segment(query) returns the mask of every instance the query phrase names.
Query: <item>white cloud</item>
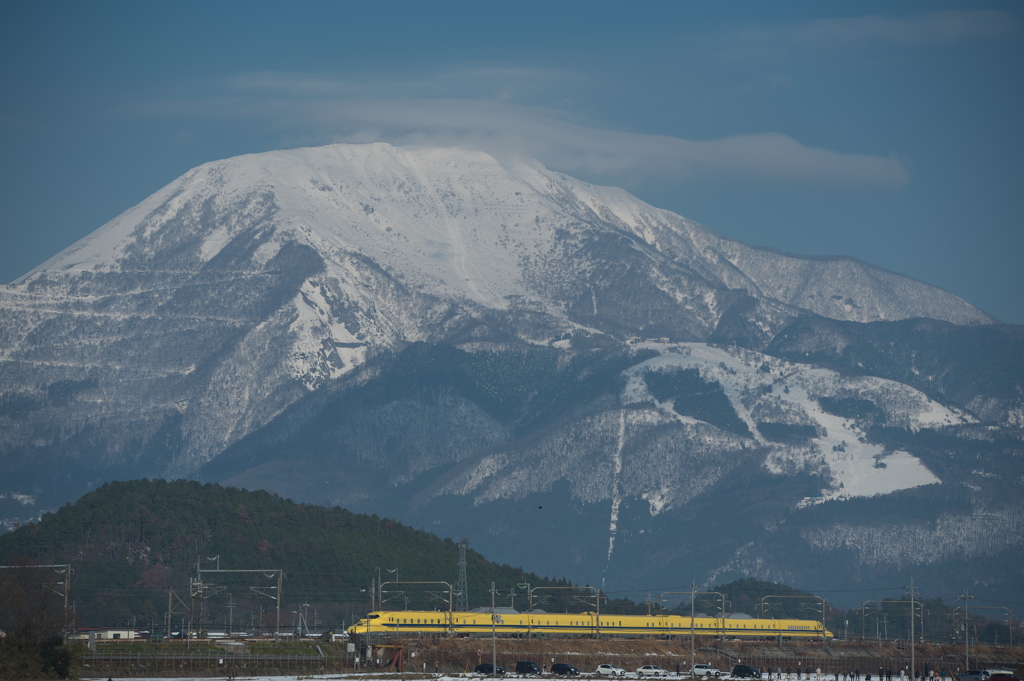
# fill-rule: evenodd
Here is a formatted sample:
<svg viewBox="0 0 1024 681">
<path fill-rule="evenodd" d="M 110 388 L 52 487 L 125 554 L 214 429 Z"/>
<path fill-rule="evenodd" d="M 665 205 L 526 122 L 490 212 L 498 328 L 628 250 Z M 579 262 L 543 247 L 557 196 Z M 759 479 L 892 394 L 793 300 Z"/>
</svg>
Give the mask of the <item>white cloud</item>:
<svg viewBox="0 0 1024 681">
<path fill-rule="evenodd" d="M 896 157 L 857 154 L 807 146 L 792 138 L 778 133 L 745 134 L 702 141 L 600 128 L 556 108 L 516 103 L 510 100 L 544 99 L 539 93 L 558 90 L 557 84 L 572 74 L 523 69 L 474 69 L 453 74 L 435 74 L 412 83 L 377 82 L 366 84 L 302 74 L 249 74 L 233 77 L 211 97 L 169 100 L 147 107 L 147 113 L 253 120 L 271 124 L 293 139 L 299 137 L 308 143 L 385 141 L 395 144 L 456 145 L 473 146 L 500 155 L 517 154 L 535 157 L 550 168 L 594 181 L 634 188 L 655 177 L 660 182 L 706 177 L 741 178 L 807 184 L 821 184 L 889 189 L 904 186 L 908 172 Z M 460 92 L 471 92 L 470 96 L 435 96 Z"/>
<path fill-rule="evenodd" d="M 908 172 L 896 158 L 843 153 L 804 145 L 787 136 L 773 133 L 742 135 L 707 141 L 695 141 L 666 136 L 647 135 L 595 128 L 566 120 L 557 112 L 490 102 L 459 100 L 404 100 L 339 106 L 333 120 L 354 129 L 336 136 L 337 141 L 386 141 L 398 144 L 461 144 L 479 147 L 500 154 L 518 153 L 536 158 L 552 169 L 597 179 L 632 185 L 651 177 L 684 179 L 713 176 L 764 179 L 788 182 L 894 188 L 906 184 Z"/>
<path fill-rule="evenodd" d="M 746 29 L 738 33 L 742 42 L 760 44 L 801 44 L 819 46 L 866 46 L 879 44 L 902 47 L 940 47 L 980 40 L 986 40 L 1012 34 L 1017 31 L 1017 21 L 1010 13 L 994 10 L 946 11 L 900 17 L 881 15 L 824 19 Z"/>
<path fill-rule="evenodd" d="M 260 72 L 239 74 L 228 79 L 223 85 L 225 90 L 276 97 L 286 96 L 303 97 L 334 97 L 358 95 L 363 98 L 377 99 L 389 97 L 399 92 L 406 96 L 444 98 L 462 96 L 505 101 L 513 97 L 521 101 L 532 97 L 539 93 L 551 93 L 569 82 L 581 80 L 579 75 L 560 69 L 479 64 L 445 69 L 435 69 L 420 71 L 411 68 L 404 79 L 396 79 L 392 76 L 368 76 L 358 80 L 346 80 L 319 75 L 283 72 Z"/>
</svg>

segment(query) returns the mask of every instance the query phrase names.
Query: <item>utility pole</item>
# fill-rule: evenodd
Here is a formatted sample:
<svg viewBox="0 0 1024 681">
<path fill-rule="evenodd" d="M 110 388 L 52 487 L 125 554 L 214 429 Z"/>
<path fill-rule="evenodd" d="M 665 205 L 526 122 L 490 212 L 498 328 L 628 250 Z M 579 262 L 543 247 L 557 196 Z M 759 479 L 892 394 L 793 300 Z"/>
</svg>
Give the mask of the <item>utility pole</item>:
<svg viewBox="0 0 1024 681">
<path fill-rule="evenodd" d="M 468 538 L 463 538 L 459 545 L 458 581 L 456 585 L 457 597 L 457 601 L 454 608 L 457 611 L 464 612 L 469 610 L 468 601 L 467 559 Z"/>
<path fill-rule="evenodd" d="M 824 597 L 811 595 L 807 596 L 771 595 L 766 595 L 761 598 L 761 605 L 762 619 L 764 616 L 764 609 L 765 601 L 772 598 L 779 599 L 814 599 L 820 601 L 821 629 L 821 636 L 823 644 L 826 640 L 825 614 L 826 602 Z M 724 612 L 724 605 L 725 599 L 723 594 L 723 611 L 722 630 L 723 638 L 725 633 Z"/>
<path fill-rule="evenodd" d="M 249 586 L 250 590 L 262 596 L 275 599 L 276 617 L 274 636 L 276 642 L 279 638 L 281 622 L 280 617 L 280 609 L 282 600 L 283 570 L 279 569 L 220 569 L 219 564 L 219 556 L 206 558 L 217 563 L 217 567 L 213 569 L 202 569 L 197 560 L 197 577 L 193 582 L 192 594 L 193 598 L 198 594 L 200 598 L 199 622 L 202 618 L 202 604 L 204 588 L 202 578 L 203 573 L 231 573 L 236 574 L 243 573 L 260 574 L 269 579 L 277 576 L 275 595 L 271 596 L 266 592 L 273 587 L 257 587 Z M 212 587 L 211 590 L 216 593 L 228 587 Z M 261 615 L 261 629 L 262 627 L 262 613 Z"/>
<path fill-rule="evenodd" d="M 71 582 L 72 568 L 70 564 L 67 564 L 65 570 L 64 591 L 63 595 L 64 601 L 65 629 L 67 633 L 71 634 L 72 622 L 69 616 L 69 594 Z"/>
<path fill-rule="evenodd" d="M 911 577 L 910 585 L 904 588 L 909 590 L 911 607 L 911 617 L 910 640 L 911 652 L 911 678 L 916 680 L 915 653 L 915 619 L 916 615 L 915 604 L 915 592 L 914 579 Z"/>
<path fill-rule="evenodd" d="M 282 592 L 283 570 L 277 570 L 276 609 L 277 607 L 275 638 L 275 642 L 278 641 L 280 628 L 280 608 L 282 596 L 281 597 Z"/>
<path fill-rule="evenodd" d="M 496 651 L 496 625 L 498 617 L 495 608 L 495 599 L 496 593 L 495 582 L 492 581 L 491 589 L 490 591 L 492 599 L 491 607 L 492 623 L 492 677 L 497 677 Z"/>
<path fill-rule="evenodd" d="M 964 594 L 957 596 L 956 600 L 964 600 L 965 644 L 965 671 L 970 670 L 969 657 L 969 643 L 970 639 L 969 618 L 968 604 L 969 600 L 975 598 L 969 595 L 967 587 L 965 587 Z"/>
<path fill-rule="evenodd" d="M 399 583 L 398 576 L 398 569 L 397 567 L 393 569 L 387 569 L 387 573 L 388 572 L 394 575 L 393 581 L 396 583 Z M 378 595 L 379 597 L 379 606 L 383 601 L 382 597 L 383 591 L 382 593 L 383 582 L 378 585 L 379 591 Z M 408 609 L 407 604 L 405 609 Z"/>
<path fill-rule="evenodd" d="M 31 564 L 27 565 L 0 565 L 0 569 L 24 570 L 29 568 L 36 569 L 51 569 L 56 573 L 64 575 L 64 580 L 55 584 L 63 587 L 63 592 L 59 592 L 54 589 L 44 585 L 43 588 L 51 592 L 63 597 L 64 619 L 64 626 L 66 631 L 70 632 L 72 625 L 71 611 L 69 608 L 69 594 L 71 582 L 72 568 L 71 564 Z"/>
<path fill-rule="evenodd" d="M 531 583 L 517 583 L 518 588 L 526 590 L 528 602 L 528 612 L 532 612 L 533 609 L 532 604 L 532 598 Z M 528 629 L 528 638 L 532 638 L 532 630 L 533 616 L 527 619 L 529 624 Z"/>
<path fill-rule="evenodd" d="M 177 599 L 184 611 L 188 613 L 190 624 L 192 620 L 193 614 L 189 604 L 185 603 L 178 594 L 169 588 L 168 593 L 168 609 L 166 621 L 166 637 L 171 638 L 172 615 L 176 614 L 173 599 Z M 182 620 L 182 628 L 180 633 L 182 637 L 186 637 L 189 633 L 185 630 L 184 623 L 184 617 Z"/>
<path fill-rule="evenodd" d="M 691 591 L 690 595 L 691 607 L 690 646 L 690 674 L 692 678 L 694 672 L 695 650 L 695 631 L 694 627 L 695 619 L 695 584 L 693 578 L 691 578 Z"/>
<path fill-rule="evenodd" d="M 237 606 L 233 599 L 231 595 L 229 595 L 227 606 L 226 606 L 229 610 L 229 616 L 228 635 L 230 635 L 232 631 L 233 619 L 233 609 Z"/>
<path fill-rule="evenodd" d="M 191 640 L 193 631 L 197 632 L 201 631 L 202 609 L 202 598 L 203 586 L 201 578 L 194 578 L 190 580 L 190 592 L 189 623 L 189 628 L 188 635 Z M 199 608 L 196 607 L 196 598 L 199 598 Z"/>
</svg>

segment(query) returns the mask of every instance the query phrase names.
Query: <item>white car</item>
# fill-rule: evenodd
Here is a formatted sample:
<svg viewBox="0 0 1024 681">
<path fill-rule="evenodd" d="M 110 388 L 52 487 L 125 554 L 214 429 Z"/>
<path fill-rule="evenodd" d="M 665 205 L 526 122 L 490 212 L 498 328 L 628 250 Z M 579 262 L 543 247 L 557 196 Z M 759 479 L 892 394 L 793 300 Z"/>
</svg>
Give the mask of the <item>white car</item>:
<svg viewBox="0 0 1024 681">
<path fill-rule="evenodd" d="M 652 676 L 667 676 L 668 672 L 659 666 L 653 665 L 644 665 L 636 670 L 637 677 Z"/>
<path fill-rule="evenodd" d="M 597 667 L 596 672 L 601 675 L 620 676 L 625 676 L 625 670 L 617 666 L 609 664 L 602 664 Z"/>
<path fill-rule="evenodd" d="M 692 676 L 697 677 L 704 678 L 708 677 L 717 678 L 721 676 L 722 672 L 716 668 L 708 664 L 696 664 L 694 666 Z"/>
</svg>

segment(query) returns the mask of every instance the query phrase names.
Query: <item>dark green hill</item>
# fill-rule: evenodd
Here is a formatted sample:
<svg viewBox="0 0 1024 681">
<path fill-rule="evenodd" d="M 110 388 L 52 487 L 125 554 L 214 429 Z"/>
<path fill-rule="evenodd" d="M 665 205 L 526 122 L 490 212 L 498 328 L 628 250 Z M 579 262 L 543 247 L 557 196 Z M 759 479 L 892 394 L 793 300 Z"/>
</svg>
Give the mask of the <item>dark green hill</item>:
<svg viewBox="0 0 1024 681">
<path fill-rule="evenodd" d="M 457 582 L 459 544 L 382 517 L 354 514 L 343 509 L 299 504 L 264 491 L 254 492 L 191 481 L 140 480 L 109 483 L 30 525 L 0 536 L 0 561 L 7 566 L 29 560 L 39 564 L 72 564 L 70 602 L 80 626 L 130 625 L 163 632 L 169 597 L 172 605 L 172 630 L 186 620 L 191 580 L 197 576 L 197 564 L 204 569 L 255 570 L 251 573 L 202 574 L 208 596 L 204 603 L 204 626 L 211 630 L 226 629 L 231 618 L 235 631 L 274 627 L 276 575 L 262 570 L 284 570 L 281 623 L 289 628 L 302 612 L 310 629 L 339 628 L 370 608 L 371 585 L 380 577 L 385 582 Z M 490 604 L 490 582 L 496 583 L 501 604 L 508 605 L 510 592 L 519 584 L 545 585 L 568 584 L 543 578 L 506 565 L 495 565 L 469 549 L 467 559 L 470 608 Z M 384 586 L 385 607 L 446 609 L 447 588 L 442 585 L 393 584 Z"/>
</svg>

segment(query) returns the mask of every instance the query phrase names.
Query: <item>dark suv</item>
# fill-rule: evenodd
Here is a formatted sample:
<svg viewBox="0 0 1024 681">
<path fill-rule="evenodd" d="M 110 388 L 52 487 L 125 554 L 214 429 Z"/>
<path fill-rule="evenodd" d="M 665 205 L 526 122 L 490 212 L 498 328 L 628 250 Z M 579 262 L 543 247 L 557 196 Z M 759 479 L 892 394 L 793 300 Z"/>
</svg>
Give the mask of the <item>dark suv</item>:
<svg viewBox="0 0 1024 681">
<path fill-rule="evenodd" d="M 737 679 L 760 679 L 761 676 L 759 670 L 755 667 L 747 665 L 735 665 L 730 674 L 732 678 Z"/>
<path fill-rule="evenodd" d="M 552 665 L 550 674 L 562 676 L 574 676 L 580 674 L 580 670 L 574 666 L 562 663 L 557 663 Z"/>
<path fill-rule="evenodd" d="M 504 668 L 500 667 L 495 668 L 491 663 L 483 663 L 475 667 L 475 673 L 485 675 L 492 675 L 492 673 L 496 675 L 504 675 L 506 672 Z"/>
<path fill-rule="evenodd" d="M 519 675 L 529 675 L 538 676 L 542 673 L 541 669 L 537 663 L 532 661 L 518 661 L 516 665 L 515 673 Z"/>
</svg>

